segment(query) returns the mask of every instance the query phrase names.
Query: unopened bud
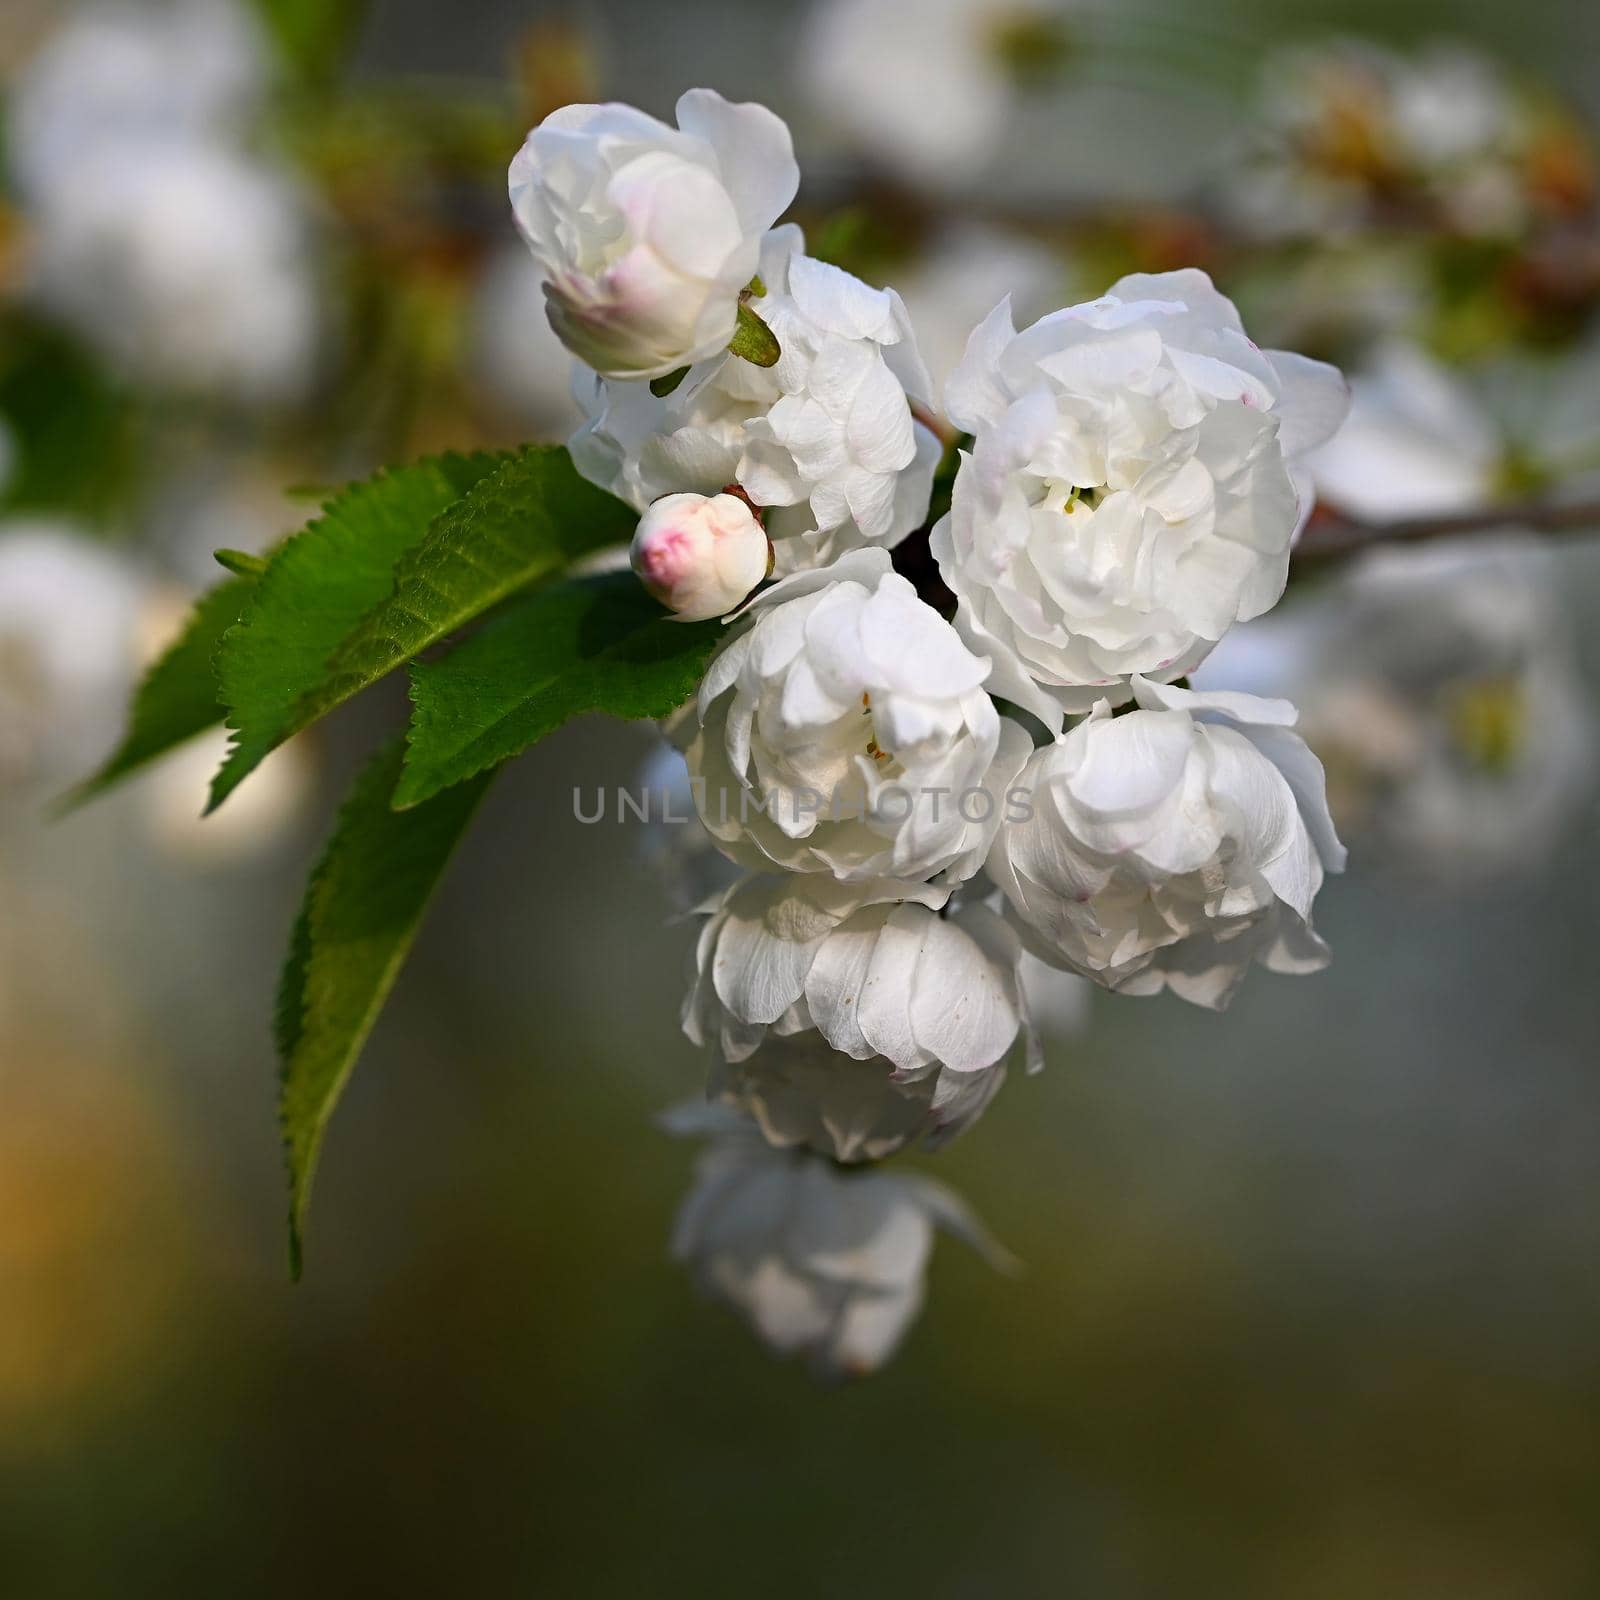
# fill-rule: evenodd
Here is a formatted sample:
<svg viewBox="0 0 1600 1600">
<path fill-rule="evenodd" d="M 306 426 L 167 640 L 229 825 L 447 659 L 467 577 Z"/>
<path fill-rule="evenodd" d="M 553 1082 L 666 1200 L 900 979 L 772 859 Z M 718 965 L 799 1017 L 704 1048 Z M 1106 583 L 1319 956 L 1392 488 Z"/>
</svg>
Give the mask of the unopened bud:
<svg viewBox="0 0 1600 1600">
<path fill-rule="evenodd" d="M 747 501 L 725 492 L 709 497 L 693 493 L 667 495 L 650 505 L 640 523 L 631 547 L 631 565 L 649 592 L 686 622 L 721 616 L 737 607 L 768 574 L 769 552 L 768 538 Z"/>
</svg>

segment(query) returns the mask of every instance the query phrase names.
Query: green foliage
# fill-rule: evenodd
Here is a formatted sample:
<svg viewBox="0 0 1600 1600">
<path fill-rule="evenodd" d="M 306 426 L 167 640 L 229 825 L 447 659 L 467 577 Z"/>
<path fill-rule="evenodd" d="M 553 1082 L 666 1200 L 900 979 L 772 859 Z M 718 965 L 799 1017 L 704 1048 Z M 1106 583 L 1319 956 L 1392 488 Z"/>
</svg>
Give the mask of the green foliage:
<svg viewBox="0 0 1600 1600">
<path fill-rule="evenodd" d="M 502 456 L 432 458 L 376 477 L 347 489 L 328 504 L 321 517 L 280 547 L 259 579 L 239 620 L 225 635 L 216 656 L 217 679 L 236 741 L 213 784 L 211 806 L 215 808 L 270 751 L 314 718 L 301 712 L 302 702 L 325 683 L 327 662 L 347 634 L 392 591 L 396 564 L 426 533 L 432 521 L 506 460 Z"/>
<path fill-rule="evenodd" d="M 715 622 L 684 624 L 667 617 L 630 574 L 619 574 L 547 588 L 515 604 L 439 663 L 411 666 L 413 713 L 405 771 L 395 795 L 396 806 L 413 806 L 520 753 L 576 714 L 598 711 L 629 718 L 664 717 L 692 695 L 724 630 Z"/>
<path fill-rule="evenodd" d="M 314 87 L 324 87 L 337 78 L 355 42 L 367 9 L 366 0 L 254 0 L 255 7 L 283 62 L 297 80 Z"/>
<path fill-rule="evenodd" d="M 670 395 L 680 386 L 690 370 L 689 366 L 683 366 L 663 376 L 651 380 L 649 386 L 652 394 L 660 399 Z"/>
<path fill-rule="evenodd" d="M 78 343 L 62 331 L 15 314 L 0 317 L 0 413 L 14 439 L 16 458 L 13 475 L 0 503 L 7 510 L 58 511 L 102 521 L 133 475 L 132 413 L 126 396 L 106 379 L 98 366 Z"/>
<path fill-rule="evenodd" d="M 728 347 L 731 353 L 765 369 L 774 366 L 781 357 L 781 347 L 776 337 L 764 321 L 742 301 L 738 308 L 738 319 L 735 333 Z"/>
<path fill-rule="evenodd" d="M 148 671 L 135 693 L 126 736 L 101 770 L 70 795 L 65 803 L 68 809 L 89 800 L 192 737 L 221 722 L 224 713 L 218 697 L 212 662 L 224 632 L 238 620 L 254 588 L 255 577 L 243 574 L 220 583 L 197 602 L 181 635 Z"/>
<path fill-rule="evenodd" d="M 251 640 L 251 616 L 225 640 L 222 658 L 224 698 L 233 711 L 229 724 L 242 730 L 239 749 L 219 774 L 213 802 L 217 804 L 269 749 L 499 603 L 562 570 L 576 558 L 629 537 L 638 513 L 580 479 L 563 449 L 528 449 L 503 460 L 465 493 L 437 515 L 420 541 L 400 554 L 389 585 L 368 584 L 368 594 L 381 587 L 384 594 L 354 617 L 341 611 L 344 624 L 333 647 L 319 613 L 301 609 L 324 604 L 328 584 L 347 580 L 316 548 L 307 567 L 311 586 L 290 591 L 297 615 L 278 609 L 267 632 L 257 622 L 249 671 L 237 670 L 235 640 Z M 263 597 L 273 584 L 280 565 L 276 560 L 260 582 Z M 295 645 L 293 630 L 310 623 L 310 641 Z"/>
<path fill-rule="evenodd" d="M 317 1162 L 326 1127 L 358 1057 L 409 954 L 428 903 L 489 782 L 488 774 L 409 811 L 397 812 L 389 805 L 404 754 L 398 739 L 373 759 L 358 779 L 340 815 L 332 838 L 313 874 L 295 927 L 278 997 L 275 1028 L 281 1057 L 280 1113 L 290 1182 L 290 1251 L 292 1272 L 299 1277 L 305 1220 Z"/>
</svg>

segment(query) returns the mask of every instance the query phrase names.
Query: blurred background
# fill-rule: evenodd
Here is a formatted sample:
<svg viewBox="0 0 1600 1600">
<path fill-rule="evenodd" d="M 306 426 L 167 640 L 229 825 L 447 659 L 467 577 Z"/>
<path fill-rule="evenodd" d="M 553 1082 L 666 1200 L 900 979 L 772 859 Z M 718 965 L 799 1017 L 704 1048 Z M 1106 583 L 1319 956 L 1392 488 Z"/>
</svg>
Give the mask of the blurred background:
<svg viewBox="0 0 1600 1600">
<path fill-rule="evenodd" d="M 1599 9 L 1583 0 L 1181 5 L 1175 0 L 695 0 L 554 5 L 504 0 L 0 0 L 0 1592 L 8 1596 L 355 1593 L 1035 1595 L 1526 1600 L 1600 1594 L 1600 984 L 1593 698 L 1600 671 L 1600 539 L 1518 534 L 1519 507 L 1600 501 Z M 574 822 L 572 789 L 632 783 L 653 747 L 644 728 L 578 723 L 509 770 L 455 867 L 328 1140 L 303 1285 L 288 1285 L 269 1005 L 301 881 L 349 773 L 403 710 L 396 685 L 285 749 L 210 823 L 196 821 L 219 744 L 206 741 L 65 822 L 48 809 L 114 742 L 128 688 L 214 572 L 212 548 L 264 549 L 314 513 L 317 488 L 429 450 L 566 434 L 566 369 L 504 204 L 503 169 L 528 125 L 570 99 L 628 98 L 661 115 L 694 83 L 772 104 L 794 127 L 810 248 L 904 292 L 937 376 L 1002 292 L 1028 317 L 1103 290 L 1122 271 L 1202 264 L 1239 300 L 1255 337 L 1339 359 L 1357 379 L 1352 427 L 1315 467 L 1327 515 L 1378 521 L 1506 508 L 1496 536 L 1353 564 L 1309 563 L 1274 616 L 1228 640 L 1205 681 L 1301 699 L 1353 857 L 1318 905 L 1335 965 L 1310 981 L 1254 977 L 1228 1015 L 1098 995 L 967 1139 L 922 1166 L 957 1186 L 1027 1269 L 1008 1280 L 948 1240 L 935 1259 L 929 1308 L 895 1364 L 865 1384 L 822 1390 L 696 1296 L 666 1253 L 693 1155 L 652 1120 L 704 1080 L 675 1023 L 688 941 L 639 831 Z"/>
</svg>

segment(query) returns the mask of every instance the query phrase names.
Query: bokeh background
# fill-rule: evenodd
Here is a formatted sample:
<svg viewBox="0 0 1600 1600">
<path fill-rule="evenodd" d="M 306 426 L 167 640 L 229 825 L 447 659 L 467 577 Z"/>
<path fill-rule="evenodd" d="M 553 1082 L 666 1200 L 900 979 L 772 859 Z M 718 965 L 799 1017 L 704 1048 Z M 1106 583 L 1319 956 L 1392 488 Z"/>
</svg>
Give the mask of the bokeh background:
<svg viewBox="0 0 1600 1600">
<path fill-rule="evenodd" d="M 1426 872 L 1373 840 L 1317 907 L 1335 965 L 1314 980 L 1254 979 L 1227 1015 L 1097 995 L 1088 1027 L 1052 1038 L 1046 1072 L 1014 1080 L 976 1132 L 923 1166 L 959 1188 L 1027 1269 L 1004 1279 L 951 1241 L 935 1257 L 929 1309 L 894 1365 L 863 1384 L 828 1390 L 772 1358 L 668 1261 L 667 1234 L 693 1158 L 653 1121 L 704 1077 L 675 1023 L 688 942 L 629 828 L 576 824 L 571 791 L 631 783 L 652 745 L 641 728 L 581 722 L 511 768 L 461 854 L 335 1122 L 322 1168 L 305 1282 L 288 1284 L 269 1022 L 272 988 L 303 877 L 348 774 L 403 709 L 394 685 L 278 756 L 236 818 L 197 824 L 212 746 L 61 822 L 47 806 L 105 750 L 135 661 L 157 645 L 219 545 L 259 549 L 307 518 L 313 487 L 428 449 L 562 434 L 569 416 L 498 183 L 523 126 L 556 103 L 601 94 L 662 112 L 692 83 L 771 103 L 795 128 L 810 233 L 867 275 L 924 272 L 951 226 L 1004 229 L 973 249 L 1055 304 L 1132 266 L 1197 251 L 1245 301 L 1341 356 L 1378 336 L 1345 326 L 1349 261 L 1388 282 L 1389 242 L 1359 228 L 1324 256 L 1251 231 L 1224 249 L 1201 221 L 1244 184 L 1275 51 L 1340 35 L 1411 47 L 1448 36 L 1592 120 L 1600 111 L 1600 11 L 1585 0 L 1082 6 L 1019 33 L 993 149 L 959 177 L 844 125 L 815 87 L 815 19 L 801 0 L 617 0 L 571 7 L 495 0 L 278 6 L 259 40 L 268 90 L 225 94 L 253 120 L 210 137 L 284 195 L 277 223 L 235 222 L 200 181 L 184 205 L 152 199 L 87 291 L 49 271 L 62 197 L 91 187 L 77 133 L 138 71 L 125 60 L 65 96 L 57 153 L 19 177 L 17 110 L 52 44 L 89 6 L 0 0 L 10 184 L 0 223 L 0 937 L 0 1594 L 713 1594 L 1562 1600 L 1600 1593 L 1600 994 L 1596 799 L 1579 787 L 1551 814 L 1514 795 L 1502 822 L 1523 847 L 1491 871 L 1469 845 Z M 1562 357 L 1587 337 L 1593 235 L 1562 223 L 1541 247 L 1579 286 L 1509 328 L 1479 290 L 1398 312 L 1470 375 L 1514 345 Z M 1577 686 L 1600 683 L 1600 539 L 1567 538 L 1552 557 Z M 250 331 L 225 360 L 139 324 L 114 287 L 142 263 L 192 311 Z M 916 54 L 931 13 L 905 0 L 883 68 L 941 115 Z M 205 310 L 206 282 L 247 286 Z M 252 276 L 270 256 L 293 282 Z"/>
</svg>

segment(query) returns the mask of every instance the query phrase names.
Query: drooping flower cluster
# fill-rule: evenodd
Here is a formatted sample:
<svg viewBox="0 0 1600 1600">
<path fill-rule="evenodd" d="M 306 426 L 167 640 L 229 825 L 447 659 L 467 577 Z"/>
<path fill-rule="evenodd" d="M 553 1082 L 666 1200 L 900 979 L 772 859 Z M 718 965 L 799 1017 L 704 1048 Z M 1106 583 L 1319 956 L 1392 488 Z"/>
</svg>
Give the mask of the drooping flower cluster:
<svg viewBox="0 0 1600 1600">
<path fill-rule="evenodd" d="M 1071 1017 L 1081 983 L 1224 1006 L 1251 965 L 1307 973 L 1328 960 L 1311 924 L 1314 896 L 1345 858 L 1327 812 L 1321 766 L 1296 734 L 1288 703 L 1178 685 L 1235 623 L 1276 603 L 1311 493 L 1302 458 L 1339 426 L 1348 394 L 1333 368 L 1251 343 L 1232 304 L 1195 270 L 1123 279 L 1104 296 L 1015 330 L 1006 299 L 976 328 L 943 398 L 966 447 L 942 446 L 928 378 L 901 298 L 807 256 L 797 228 L 770 226 L 796 187 L 788 137 L 771 114 L 697 90 L 680 101 L 677 131 L 622 107 L 570 107 L 533 132 L 512 170 L 513 203 L 543 273 L 553 329 L 582 361 L 574 386 L 589 418 L 571 443 L 578 470 L 641 511 L 632 564 L 650 591 L 683 620 L 724 616 L 727 631 L 694 698 L 668 724 L 700 839 L 727 860 L 728 876 L 692 867 L 693 849 L 655 846 L 676 879 L 709 886 L 682 1025 L 710 1055 L 715 1116 L 688 1119 L 715 1142 L 679 1223 L 678 1252 L 777 1349 L 807 1351 L 825 1372 L 866 1371 L 886 1357 L 916 1312 L 932 1224 L 959 1215 L 915 1181 L 835 1171 L 955 1136 L 982 1115 L 1014 1059 L 1039 1064 L 1033 1009 Z M 943 455 L 951 510 L 929 528 L 933 480 Z"/>
</svg>

